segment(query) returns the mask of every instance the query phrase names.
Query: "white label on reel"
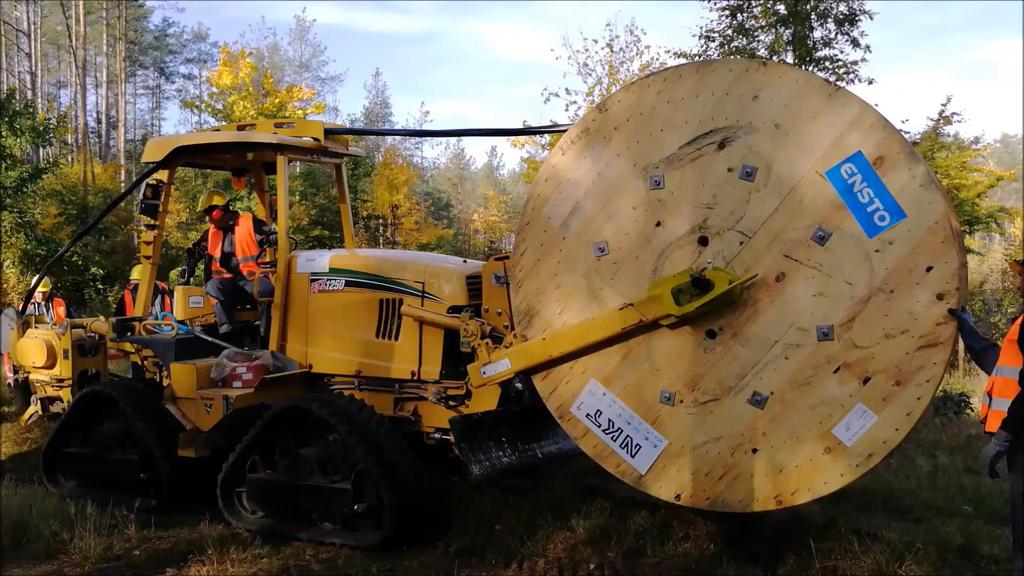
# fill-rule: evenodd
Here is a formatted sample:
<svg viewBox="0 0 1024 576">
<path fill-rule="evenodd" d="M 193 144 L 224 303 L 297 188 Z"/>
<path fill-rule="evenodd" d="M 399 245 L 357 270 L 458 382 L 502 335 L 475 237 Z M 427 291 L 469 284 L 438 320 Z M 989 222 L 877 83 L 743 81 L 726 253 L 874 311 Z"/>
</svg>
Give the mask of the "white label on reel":
<svg viewBox="0 0 1024 576">
<path fill-rule="evenodd" d="M 511 362 L 507 357 L 502 359 L 485 365 L 480 368 L 481 377 L 488 378 L 494 375 L 507 371 L 511 369 Z"/>
<path fill-rule="evenodd" d="M 202 296 L 189 296 L 188 301 L 188 308 L 203 308 L 205 304 L 205 298 Z"/>
<path fill-rule="evenodd" d="M 643 475 L 647 473 L 652 465 L 667 445 L 667 440 L 612 393 L 592 378 L 572 406 L 571 412 L 621 457 Z"/>
<path fill-rule="evenodd" d="M 832 430 L 832 434 L 848 447 L 852 447 L 855 443 L 877 420 L 877 416 L 868 408 L 862 402 L 853 407 L 844 417 Z"/>
<path fill-rule="evenodd" d="M 296 273 L 328 272 L 331 256 L 330 252 L 315 252 L 303 253 L 298 256 L 296 264 Z"/>
</svg>

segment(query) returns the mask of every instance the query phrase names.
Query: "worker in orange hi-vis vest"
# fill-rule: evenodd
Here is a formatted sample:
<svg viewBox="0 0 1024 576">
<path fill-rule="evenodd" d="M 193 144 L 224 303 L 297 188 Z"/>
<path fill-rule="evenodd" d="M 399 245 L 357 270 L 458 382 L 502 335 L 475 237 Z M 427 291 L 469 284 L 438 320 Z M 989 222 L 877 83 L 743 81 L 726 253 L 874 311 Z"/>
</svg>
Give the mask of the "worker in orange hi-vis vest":
<svg viewBox="0 0 1024 576">
<path fill-rule="evenodd" d="M 201 254 L 207 258 L 211 278 L 206 282 L 205 291 L 215 301 L 214 308 L 220 334 L 224 335 L 233 333 L 233 312 L 240 299 L 253 297 L 268 298 L 273 297 L 274 287 L 266 275 L 258 275 L 257 257 L 264 248 L 276 246 L 277 239 L 276 234 L 265 221 L 250 214 L 241 214 L 231 208 L 229 199 L 223 191 L 212 189 L 202 195 L 198 208 L 207 218 L 210 227 L 187 251 L 187 258 L 195 261 Z M 261 334 L 265 335 L 268 329 L 270 307 L 260 304 L 261 318 Z"/>
<path fill-rule="evenodd" d="M 115 308 L 114 316 L 132 316 L 145 314 L 146 310 L 141 307 L 136 308 L 136 302 L 139 284 L 142 274 L 142 264 L 136 264 L 131 270 L 128 284 L 125 288 Z M 148 312 L 148 318 L 157 319 L 161 312 L 172 312 L 172 292 L 166 283 L 159 281 L 155 281 L 154 286 L 152 304 Z"/>
<path fill-rule="evenodd" d="M 53 296 L 51 291 L 52 287 L 51 280 L 47 277 L 43 277 L 36 289 L 32 300 L 26 310 L 26 315 L 45 317 L 47 322 L 55 325 L 63 323 L 66 318 L 73 317 L 69 309 L 64 300 L 58 297 Z M 33 285 L 38 280 L 38 276 L 32 280 Z"/>
<path fill-rule="evenodd" d="M 981 335 L 974 326 L 972 316 L 963 307 L 948 310 L 957 320 L 958 328 L 968 354 L 979 368 L 989 375 L 981 400 L 980 415 L 986 433 L 991 434 L 991 440 L 982 452 L 982 466 L 991 479 L 999 478 L 998 465 L 1006 458 L 1011 486 L 1011 519 L 1013 550 L 1013 575 L 1024 575 L 1024 394 L 1020 393 L 1024 383 L 1024 343 L 1020 336 L 1023 314 L 1017 316 L 1000 345 Z M 1020 293 L 1024 298 L 1024 260 L 1014 260 L 1008 264 L 1017 274 Z"/>
</svg>

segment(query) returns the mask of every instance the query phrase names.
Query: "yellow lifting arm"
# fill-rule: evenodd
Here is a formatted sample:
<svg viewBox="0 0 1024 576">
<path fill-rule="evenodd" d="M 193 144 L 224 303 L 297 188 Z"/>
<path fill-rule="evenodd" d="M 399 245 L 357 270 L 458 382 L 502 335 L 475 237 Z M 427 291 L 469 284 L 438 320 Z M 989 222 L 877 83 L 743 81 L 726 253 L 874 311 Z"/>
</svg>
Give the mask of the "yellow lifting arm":
<svg viewBox="0 0 1024 576">
<path fill-rule="evenodd" d="M 665 325 L 685 324 L 697 317 L 732 304 L 740 297 L 743 286 L 755 278 L 756 273 L 740 278 L 721 268 L 713 267 L 698 273 L 688 269 L 650 284 L 645 297 L 600 314 L 585 321 L 530 340 L 514 343 L 511 347 L 495 350 L 483 358 L 479 357 L 482 346 L 477 346 L 478 358 L 468 369 L 470 385 L 475 388 L 499 382 L 519 373 L 566 358 L 575 353 L 655 322 Z"/>
<path fill-rule="evenodd" d="M 735 303 L 741 295 L 743 286 L 755 278 L 756 273 L 741 278 L 722 268 L 714 267 L 698 272 L 689 269 L 656 281 L 649 286 L 646 295 L 637 301 L 629 302 L 579 323 L 527 341 L 512 338 L 511 344 L 496 348 L 486 339 L 472 338 L 477 361 L 468 367 L 469 384 L 475 388 L 492 384 L 505 380 L 516 374 L 566 359 L 576 353 L 657 322 L 663 325 L 683 325 L 696 318 Z M 479 336 L 487 330 L 467 330 L 467 323 L 483 324 L 480 320 L 430 313 L 415 306 L 403 306 L 402 313 L 424 323 L 452 329 L 458 324 L 463 324 L 461 331 L 464 341 L 470 333 Z"/>
</svg>

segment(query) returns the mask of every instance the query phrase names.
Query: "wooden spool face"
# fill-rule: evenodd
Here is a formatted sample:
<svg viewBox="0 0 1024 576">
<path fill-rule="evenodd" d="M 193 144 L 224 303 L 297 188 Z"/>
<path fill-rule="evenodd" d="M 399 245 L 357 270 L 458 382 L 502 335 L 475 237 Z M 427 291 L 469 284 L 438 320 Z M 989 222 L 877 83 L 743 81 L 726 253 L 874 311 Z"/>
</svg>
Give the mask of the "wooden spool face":
<svg viewBox="0 0 1024 576">
<path fill-rule="evenodd" d="M 548 408 L 583 450 L 610 472 L 639 489 L 667 501 L 710 510 L 757 511 L 801 504 L 843 487 L 873 467 L 900 442 L 922 414 L 940 382 L 956 337 L 955 323 L 945 310 L 960 304 L 966 292 L 966 262 L 958 226 L 949 199 L 903 136 L 867 103 L 813 75 L 785 65 L 753 60 L 717 60 L 670 67 L 626 86 L 589 112 L 567 133 L 542 166 L 518 227 L 511 274 L 516 329 L 529 340 L 641 297 L 651 282 L 689 267 L 721 266 L 740 276 L 759 273 L 734 307 L 684 327 L 658 328 L 535 375 L 534 382 Z M 873 202 L 856 203 L 874 171 L 907 218 L 869 239 L 872 224 L 888 223 Z M 854 202 L 849 209 L 826 175 L 840 173 Z M 645 473 L 641 453 L 656 449 L 658 434 L 667 442 Z M 612 395 L 583 401 L 582 393 L 592 381 Z M 844 161 L 860 150 L 865 162 L 845 168 Z M 891 224 L 898 209 L 883 203 Z M 612 397 L 636 414 L 628 416 Z M 863 229 L 854 214 L 869 219 Z"/>
</svg>

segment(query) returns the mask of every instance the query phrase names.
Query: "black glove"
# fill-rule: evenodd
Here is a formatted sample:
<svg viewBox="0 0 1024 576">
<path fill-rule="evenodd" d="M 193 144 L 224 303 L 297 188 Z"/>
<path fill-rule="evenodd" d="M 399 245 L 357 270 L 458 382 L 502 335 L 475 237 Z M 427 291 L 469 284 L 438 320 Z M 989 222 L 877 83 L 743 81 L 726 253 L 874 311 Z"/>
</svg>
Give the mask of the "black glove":
<svg viewBox="0 0 1024 576">
<path fill-rule="evenodd" d="M 258 245 L 261 249 L 272 248 L 277 248 L 277 236 L 276 232 L 271 234 L 268 234 L 262 237 L 258 241 Z"/>
<path fill-rule="evenodd" d="M 962 332 L 966 327 L 973 327 L 974 323 L 972 314 L 963 306 L 958 309 L 952 308 L 948 308 L 947 311 L 950 315 L 956 319 L 958 325 L 958 329 Z"/>
<path fill-rule="evenodd" d="M 207 249 L 206 243 L 198 243 L 185 248 L 185 257 L 187 263 L 197 264 L 206 255 Z"/>
<path fill-rule="evenodd" d="M 980 462 L 983 468 L 991 479 L 996 479 L 1000 478 L 997 467 L 1001 461 L 1005 458 L 1010 446 L 1015 440 L 1014 436 L 1001 429 L 996 431 L 989 443 L 982 451 L 980 457 Z"/>
<path fill-rule="evenodd" d="M 184 284 L 189 284 L 197 269 L 199 264 L 206 256 L 207 248 L 205 243 L 199 243 L 185 248 Z"/>
</svg>

